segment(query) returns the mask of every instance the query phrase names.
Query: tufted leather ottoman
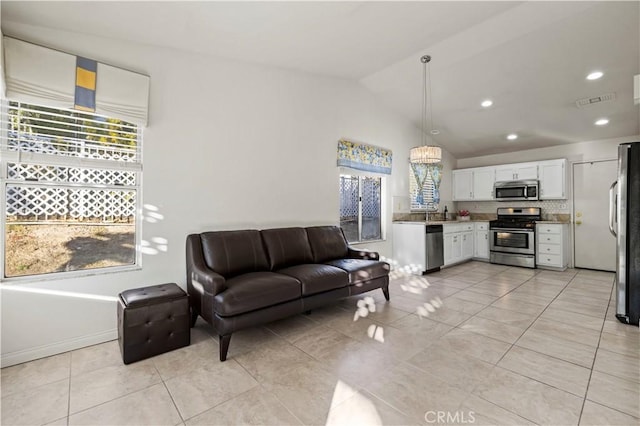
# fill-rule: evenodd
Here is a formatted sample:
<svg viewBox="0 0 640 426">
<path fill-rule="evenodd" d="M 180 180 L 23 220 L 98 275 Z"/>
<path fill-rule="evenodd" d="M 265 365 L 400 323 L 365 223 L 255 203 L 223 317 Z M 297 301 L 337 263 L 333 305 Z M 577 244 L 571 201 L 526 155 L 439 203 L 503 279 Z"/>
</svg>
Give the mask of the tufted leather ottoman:
<svg viewBox="0 0 640 426">
<path fill-rule="evenodd" d="M 185 346 L 190 344 L 189 304 L 187 294 L 174 283 L 159 285 L 127 290 L 119 294 L 118 313 L 118 327 L 119 343 L 124 363 L 127 364 L 147 358 Z"/>
</svg>

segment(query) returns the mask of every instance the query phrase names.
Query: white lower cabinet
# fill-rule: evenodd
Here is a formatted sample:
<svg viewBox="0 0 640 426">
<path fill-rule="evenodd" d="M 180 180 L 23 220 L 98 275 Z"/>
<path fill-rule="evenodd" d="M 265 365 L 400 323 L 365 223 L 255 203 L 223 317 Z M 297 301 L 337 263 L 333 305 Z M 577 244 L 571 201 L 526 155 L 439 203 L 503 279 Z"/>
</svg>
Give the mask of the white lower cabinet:
<svg viewBox="0 0 640 426">
<path fill-rule="evenodd" d="M 462 250 L 462 259 L 471 259 L 474 254 L 474 235 L 473 231 L 462 232 L 462 244 L 461 242 Z"/>
<path fill-rule="evenodd" d="M 444 243 L 444 265 L 447 265 L 459 262 L 462 258 L 462 241 L 460 233 L 452 233 L 443 235 Z"/>
<path fill-rule="evenodd" d="M 474 252 L 474 223 L 459 224 L 461 223 L 443 224 L 444 261 L 444 266 L 461 262 L 473 258 Z"/>
<path fill-rule="evenodd" d="M 537 256 L 536 263 L 539 268 L 558 269 L 563 270 L 567 268 L 569 261 L 568 224 L 538 224 L 536 228 Z"/>
<path fill-rule="evenodd" d="M 474 245 L 474 249 L 473 258 L 488 261 L 490 258 L 489 226 L 489 222 L 475 222 Z"/>
</svg>

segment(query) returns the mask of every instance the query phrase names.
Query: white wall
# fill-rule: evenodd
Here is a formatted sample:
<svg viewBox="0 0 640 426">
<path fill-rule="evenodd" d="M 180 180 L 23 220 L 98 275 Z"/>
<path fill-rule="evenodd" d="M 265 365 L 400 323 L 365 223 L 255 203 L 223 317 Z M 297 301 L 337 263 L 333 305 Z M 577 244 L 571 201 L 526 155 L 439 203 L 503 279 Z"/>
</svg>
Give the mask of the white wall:
<svg viewBox="0 0 640 426">
<path fill-rule="evenodd" d="M 79 278 L 2 285 L 2 364 L 8 365 L 115 338 L 116 302 L 58 295 L 18 292 L 11 289 L 43 289 L 114 297 L 124 289 L 167 282 L 185 283 L 184 241 L 187 233 L 213 230 L 338 223 L 338 169 L 336 165 L 336 142 L 342 137 L 369 143 L 394 150 L 393 175 L 388 179 L 386 200 L 388 240 L 371 246 L 387 256 L 391 255 L 391 216 L 393 195 L 405 196 L 408 192 L 408 149 L 419 144 L 419 129 L 381 105 L 361 86 L 354 82 L 242 63 L 162 48 L 128 43 L 3 22 L 4 34 L 151 75 L 149 127 L 144 130 L 143 204 L 163 216 L 156 223 L 144 221 L 142 238 L 153 246 L 154 237 L 168 240 L 168 251 L 143 256 L 143 270 L 125 273 L 103 274 Z"/>
</svg>

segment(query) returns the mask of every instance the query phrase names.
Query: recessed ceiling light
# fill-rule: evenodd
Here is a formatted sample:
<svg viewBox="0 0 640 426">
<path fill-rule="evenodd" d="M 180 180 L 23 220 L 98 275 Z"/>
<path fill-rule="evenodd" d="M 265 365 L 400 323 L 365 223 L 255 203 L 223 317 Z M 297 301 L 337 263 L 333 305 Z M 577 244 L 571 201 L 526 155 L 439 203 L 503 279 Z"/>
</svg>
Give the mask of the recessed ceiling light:
<svg viewBox="0 0 640 426">
<path fill-rule="evenodd" d="M 481 106 L 485 108 L 491 107 L 493 103 L 492 100 L 487 99 L 487 100 L 482 101 Z"/>
<path fill-rule="evenodd" d="M 507 137 L 508 140 L 514 140 L 518 138 L 518 135 L 514 133 L 510 134 Z"/>
<path fill-rule="evenodd" d="M 603 72 L 599 71 L 595 71 L 589 74 L 588 74 L 586 78 L 589 80 L 596 80 L 602 77 L 603 76 Z"/>
<path fill-rule="evenodd" d="M 609 122 L 610 121 L 606 118 L 601 118 L 601 119 L 596 120 L 594 124 L 599 126 L 603 126 L 608 124 Z"/>
</svg>

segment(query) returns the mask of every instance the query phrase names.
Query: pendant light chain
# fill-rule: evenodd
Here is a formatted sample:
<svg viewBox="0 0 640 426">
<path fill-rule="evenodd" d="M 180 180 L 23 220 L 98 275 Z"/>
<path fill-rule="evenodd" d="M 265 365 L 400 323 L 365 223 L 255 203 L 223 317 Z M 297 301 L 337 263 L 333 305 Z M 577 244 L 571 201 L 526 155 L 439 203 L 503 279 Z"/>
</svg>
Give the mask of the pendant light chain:
<svg viewBox="0 0 640 426">
<path fill-rule="evenodd" d="M 421 145 L 424 146 L 426 145 L 425 136 L 425 128 L 427 99 L 427 64 L 430 60 L 430 56 L 424 56 L 420 59 L 423 64 L 423 86 L 422 95 L 423 93 L 422 102 L 422 110 L 421 131 L 422 129 Z"/>
<path fill-rule="evenodd" d="M 428 122 L 430 134 L 436 133 L 432 129 L 433 125 L 432 98 L 431 93 L 427 103 L 427 89 L 431 87 L 431 82 L 430 65 L 428 70 L 426 65 L 430 64 L 431 58 L 428 54 L 419 58 L 423 65 L 423 94 L 422 105 L 421 128 L 422 133 L 421 140 L 421 146 L 410 149 L 410 162 L 413 164 L 431 164 L 440 162 L 442 157 L 441 148 L 434 145 L 428 145 L 426 138 L 426 130 L 425 125 L 427 121 L 427 105 L 429 108 L 429 113 Z"/>
<path fill-rule="evenodd" d="M 428 103 L 429 121 L 429 134 L 433 134 L 433 112 L 432 103 L 433 93 L 431 83 L 430 60 L 425 67 L 425 71 L 427 75 L 428 83 L 427 85 L 429 89 Z M 426 90 L 425 95 L 426 97 Z"/>
</svg>

